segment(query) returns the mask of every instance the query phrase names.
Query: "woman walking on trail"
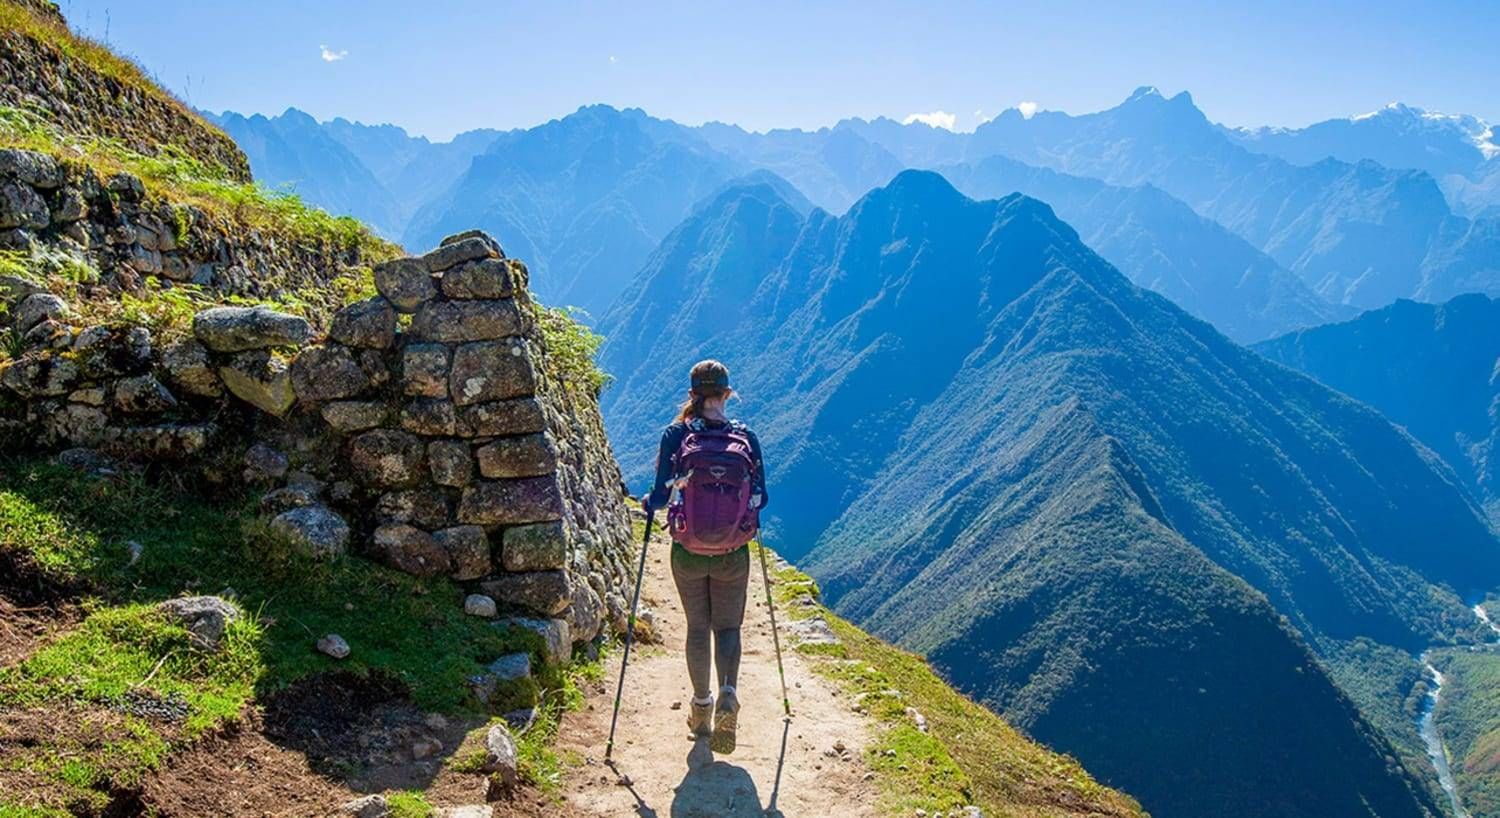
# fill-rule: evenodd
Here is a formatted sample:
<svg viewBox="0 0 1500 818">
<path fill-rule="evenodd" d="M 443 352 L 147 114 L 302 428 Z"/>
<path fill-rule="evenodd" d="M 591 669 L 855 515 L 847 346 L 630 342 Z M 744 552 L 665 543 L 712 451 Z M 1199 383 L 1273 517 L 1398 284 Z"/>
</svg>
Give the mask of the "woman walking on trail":
<svg viewBox="0 0 1500 818">
<path fill-rule="evenodd" d="M 644 500 L 647 510 L 669 506 L 667 527 L 672 536 L 671 568 L 686 620 L 686 660 L 693 691 L 688 725 L 695 738 L 710 736 L 710 749 L 720 754 L 734 751 L 739 704 L 736 687 L 741 655 L 741 627 L 745 610 L 750 564 L 748 544 L 758 529 L 758 512 L 768 504 L 759 439 L 744 424 L 728 418 L 724 407 L 733 394 L 727 368 L 717 360 L 704 360 L 691 368 L 689 398 L 661 435 L 654 488 Z M 717 708 L 710 682 L 710 659 L 718 680 Z"/>
</svg>

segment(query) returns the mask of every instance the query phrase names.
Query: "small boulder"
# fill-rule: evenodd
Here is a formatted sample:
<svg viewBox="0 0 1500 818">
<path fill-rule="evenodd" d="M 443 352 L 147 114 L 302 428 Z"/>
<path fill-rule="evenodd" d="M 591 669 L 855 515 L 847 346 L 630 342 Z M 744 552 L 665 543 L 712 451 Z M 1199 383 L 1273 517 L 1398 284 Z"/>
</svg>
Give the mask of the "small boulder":
<svg viewBox="0 0 1500 818">
<path fill-rule="evenodd" d="M 547 616 L 555 616 L 565 611 L 572 599 L 572 588 L 567 571 L 553 570 L 516 573 L 504 573 L 481 582 L 480 587 L 485 593 L 499 600 L 526 608 Z"/>
<path fill-rule="evenodd" d="M 491 479 L 541 476 L 551 474 L 555 471 L 557 464 L 554 446 L 546 433 L 538 433 L 529 435 L 501 438 L 479 448 L 476 453 L 480 474 Z"/>
<path fill-rule="evenodd" d="M 291 364 L 290 371 L 293 389 L 300 400 L 312 402 L 352 398 L 375 385 L 377 379 L 368 372 L 349 347 L 338 344 L 324 344 L 303 349 Z"/>
<path fill-rule="evenodd" d="M 341 805 L 340 810 L 341 814 L 352 816 L 356 818 L 390 818 L 393 813 L 384 795 L 378 794 L 373 794 L 349 801 Z"/>
<path fill-rule="evenodd" d="M 288 538 L 309 556 L 319 559 L 330 559 L 340 556 L 346 551 L 350 536 L 349 526 L 341 517 L 324 506 L 313 505 L 294 508 L 277 515 L 270 524 L 272 530 Z"/>
<path fill-rule="evenodd" d="M 32 186 L 19 182 L 0 182 L 0 229 L 20 228 L 36 230 L 47 227 L 51 221 L 51 215 L 45 199 Z"/>
<path fill-rule="evenodd" d="M 449 377 L 449 391 L 455 402 L 460 406 L 534 395 L 536 383 L 535 376 L 524 340 L 517 338 L 495 341 L 477 341 L 460 345 L 454 352 Z"/>
<path fill-rule="evenodd" d="M 71 316 L 71 309 L 61 297 L 50 293 L 40 292 L 28 296 L 19 303 L 14 314 L 15 326 L 20 332 L 25 333 L 44 321 L 52 320 L 61 321 Z"/>
<path fill-rule="evenodd" d="M 462 238 L 452 237 L 438 248 L 423 256 L 421 260 L 430 273 L 439 273 L 466 262 L 480 259 L 500 256 L 499 245 L 491 238 L 486 235 L 478 234 Z"/>
<path fill-rule="evenodd" d="M 415 312 L 420 305 L 436 296 L 437 292 L 429 267 L 421 258 L 400 258 L 377 265 L 372 269 L 377 290 L 397 311 L 408 313 Z"/>
<path fill-rule="evenodd" d="M 281 359 L 265 350 L 253 350 L 234 355 L 218 371 L 218 375 L 231 394 L 265 412 L 277 417 L 285 415 L 295 403 L 296 398 L 287 364 Z"/>
<path fill-rule="evenodd" d="M 62 168 L 52 156 L 36 151 L 21 149 L 2 149 L 0 153 L 0 177 L 16 179 L 30 186 L 45 190 L 50 190 L 62 186 L 64 179 Z"/>
<path fill-rule="evenodd" d="M 481 769 L 485 772 L 496 776 L 507 786 L 513 786 L 518 782 L 517 757 L 517 748 L 508 728 L 503 724 L 495 724 L 489 728 L 485 740 L 486 757 Z"/>
<path fill-rule="evenodd" d="M 445 486 L 463 487 L 472 481 L 474 464 L 469 445 L 465 440 L 434 440 L 427 444 L 428 469 L 434 483 Z"/>
<path fill-rule="evenodd" d="M 514 285 L 509 264 L 506 260 L 488 258 L 468 263 L 446 271 L 443 275 L 440 284 L 443 293 L 447 298 L 463 300 L 508 298 L 513 295 Z"/>
<path fill-rule="evenodd" d="M 492 340 L 520 334 L 523 328 L 522 314 L 513 300 L 434 301 L 423 304 L 415 315 L 410 330 L 412 337 L 431 342 L 452 343 Z"/>
<path fill-rule="evenodd" d="M 168 345 L 162 352 L 161 363 L 167 377 L 178 389 L 189 394 L 205 397 L 220 397 L 223 393 L 223 387 L 216 373 L 206 348 L 196 340 L 186 339 Z"/>
<path fill-rule="evenodd" d="M 491 663 L 488 668 L 488 672 L 500 681 L 511 681 L 528 677 L 532 675 L 530 654 L 523 652 L 517 652 L 500 657 Z"/>
<path fill-rule="evenodd" d="M 464 603 L 464 610 L 467 615 L 485 618 L 494 618 L 497 612 L 496 603 L 492 598 L 479 594 L 471 594 L 466 597 Z"/>
<path fill-rule="evenodd" d="M 491 569 L 489 537 L 481 526 L 455 526 L 434 532 L 433 538 L 447 553 L 452 567 L 450 577 L 460 581 L 475 580 L 489 573 Z"/>
<path fill-rule="evenodd" d="M 266 483 L 278 480 L 287 474 L 289 461 L 286 455 L 262 443 L 256 443 L 248 448 L 243 457 L 244 470 L 243 477 L 248 483 Z"/>
<path fill-rule="evenodd" d="M 571 636 L 568 623 L 561 619 L 541 619 L 525 617 L 513 617 L 495 622 L 495 627 L 503 631 L 511 631 L 517 629 L 529 630 L 541 637 L 544 644 L 543 661 L 550 665 L 559 665 L 566 662 L 571 656 Z"/>
<path fill-rule="evenodd" d="M 318 651 L 335 659 L 341 660 L 348 657 L 351 651 L 350 647 L 343 637 L 335 633 L 330 633 L 317 640 L 316 647 Z"/>
<path fill-rule="evenodd" d="M 264 306 L 248 307 L 226 307 L 211 308 L 194 315 L 193 330 L 198 340 L 214 352 L 229 353 L 283 346 L 301 346 L 310 339 L 312 332 L 310 324 L 303 318 L 272 310 Z"/>
<path fill-rule="evenodd" d="M 396 313 L 388 301 L 377 296 L 342 307 L 334 316 L 329 331 L 329 337 L 337 342 L 348 346 L 375 349 L 389 349 L 393 344 L 396 336 L 397 320 Z"/>
<path fill-rule="evenodd" d="M 446 552 L 429 533 L 410 525 L 397 523 L 378 526 L 372 536 L 373 545 L 391 567 L 416 576 L 437 576 L 447 574 L 451 569 L 451 563 Z"/>
<path fill-rule="evenodd" d="M 354 476 L 363 484 L 379 488 L 401 488 L 413 485 L 424 475 L 426 448 L 421 439 L 407 432 L 390 429 L 375 429 L 361 434 L 350 441 L 349 462 Z"/>
<path fill-rule="evenodd" d="M 337 431 L 344 433 L 362 431 L 380 426 L 388 420 L 389 410 L 385 403 L 377 401 L 335 401 L 323 405 L 320 411 L 324 420 Z"/>
<path fill-rule="evenodd" d="M 561 520 L 508 527 L 502 533 L 501 561 L 505 570 L 512 572 L 546 571 L 562 569 L 566 565 L 568 543 L 564 526 Z"/>
<path fill-rule="evenodd" d="M 119 379 L 116 383 L 114 394 L 114 405 L 118 411 L 129 414 L 159 413 L 176 406 L 177 401 L 170 391 L 153 376 L 148 374 Z"/>
<path fill-rule="evenodd" d="M 403 348 L 401 360 L 401 380 L 403 392 L 408 395 L 417 397 L 446 398 L 449 394 L 450 353 L 447 345 L 432 343 L 410 343 Z"/>
<path fill-rule="evenodd" d="M 173 599 L 160 603 L 158 610 L 187 629 L 195 646 L 206 649 L 216 649 L 229 625 L 240 617 L 240 612 L 232 603 L 218 596 L 197 596 Z"/>
</svg>

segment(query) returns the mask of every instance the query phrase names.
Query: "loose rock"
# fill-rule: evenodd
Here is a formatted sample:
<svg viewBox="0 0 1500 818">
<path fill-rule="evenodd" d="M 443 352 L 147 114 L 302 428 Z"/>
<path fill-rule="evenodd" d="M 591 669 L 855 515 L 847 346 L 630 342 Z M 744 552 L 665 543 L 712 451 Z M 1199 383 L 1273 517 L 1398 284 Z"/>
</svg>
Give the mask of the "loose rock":
<svg viewBox="0 0 1500 818">
<path fill-rule="evenodd" d="M 497 610 L 495 601 L 490 597 L 479 594 L 471 594 L 465 598 L 464 610 L 467 615 L 486 618 L 493 618 L 496 614 Z"/>
<path fill-rule="evenodd" d="M 166 615 L 181 624 L 189 631 L 196 646 L 208 649 L 217 649 L 228 626 L 240 617 L 240 611 L 229 602 L 217 596 L 197 596 L 172 599 L 163 602 L 157 607 Z"/>
<path fill-rule="evenodd" d="M 351 650 L 346 640 L 338 634 L 330 633 L 318 640 L 316 644 L 317 650 L 335 659 L 342 660 L 350 655 Z"/>
<path fill-rule="evenodd" d="M 481 769 L 485 772 L 496 776 L 507 786 L 515 786 L 518 780 L 517 769 L 517 749 L 509 730 L 505 725 L 497 724 L 491 727 L 486 735 L 485 741 L 486 757 Z"/>
<path fill-rule="evenodd" d="M 323 506 L 308 506 L 291 509 L 276 516 L 271 523 L 271 529 L 287 537 L 305 553 L 315 558 L 329 559 L 342 555 L 347 549 L 350 533 L 347 523 L 335 513 Z"/>
</svg>

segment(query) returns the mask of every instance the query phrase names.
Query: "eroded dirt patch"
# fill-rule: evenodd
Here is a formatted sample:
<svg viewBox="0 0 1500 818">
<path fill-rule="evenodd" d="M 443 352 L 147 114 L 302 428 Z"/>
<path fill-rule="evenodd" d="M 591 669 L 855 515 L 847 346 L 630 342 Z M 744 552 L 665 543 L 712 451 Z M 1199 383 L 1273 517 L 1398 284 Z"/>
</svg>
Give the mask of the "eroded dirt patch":
<svg viewBox="0 0 1500 818">
<path fill-rule="evenodd" d="M 38 707 L 0 709 L 0 793 L 20 795 L 23 806 L 61 808 L 75 815 L 107 818 L 139 814 L 137 794 L 129 781 L 139 759 L 117 749 L 134 743 L 135 736 L 128 717 L 105 708 L 68 704 L 52 704 Z"/>
<path fill-rule="evenodd" d="M 0 546 L 0 668 L 18 663 L 48 641 L 54 635 L 69 628 L 82 618 L 77 601 L 85 589 L 83 584 L 62 582 L 43 573 L 28 556 Z"/>
</svg>

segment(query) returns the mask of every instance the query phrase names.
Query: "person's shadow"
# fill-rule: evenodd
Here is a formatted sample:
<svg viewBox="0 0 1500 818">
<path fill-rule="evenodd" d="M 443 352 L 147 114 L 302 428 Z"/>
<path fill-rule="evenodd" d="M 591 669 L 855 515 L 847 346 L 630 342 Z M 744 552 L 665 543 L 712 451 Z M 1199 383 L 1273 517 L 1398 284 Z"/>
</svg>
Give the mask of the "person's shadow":
<svg viewBox="0 0 1500 818">
<path fill-rule="evenodd" d="M 715 760 L 706 738 L 695 741 L 687 759 L 688 771 L 676 789 L 670 812 L 671 818 L 784 818 L 776 804 L 789 727 L 789 722 L 784 727 L 775 781 L 768 804 L 762 805 L 754 780 L 744 768 L 722 760 Z"/>
</svg>

